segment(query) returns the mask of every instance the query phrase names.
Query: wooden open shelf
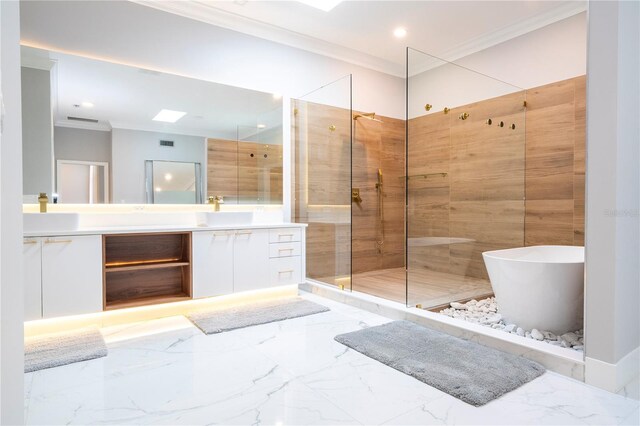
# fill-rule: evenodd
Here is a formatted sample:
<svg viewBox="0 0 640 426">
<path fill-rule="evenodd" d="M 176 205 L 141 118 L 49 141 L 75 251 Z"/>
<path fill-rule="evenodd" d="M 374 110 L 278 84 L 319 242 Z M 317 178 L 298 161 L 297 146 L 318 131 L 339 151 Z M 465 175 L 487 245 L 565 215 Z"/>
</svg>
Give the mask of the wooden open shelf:
<svg viewBox="0 0 640 426">
<path fill-rule="evenodd" d="M 103 244 L 104 310 L 108 310 L 162 303 L 166 303 L 191 299 L 192 295 L 191 272 L 191 233 L 186 232 L 170 233 L 126 234 L 103 235 Z"/>
</svg>

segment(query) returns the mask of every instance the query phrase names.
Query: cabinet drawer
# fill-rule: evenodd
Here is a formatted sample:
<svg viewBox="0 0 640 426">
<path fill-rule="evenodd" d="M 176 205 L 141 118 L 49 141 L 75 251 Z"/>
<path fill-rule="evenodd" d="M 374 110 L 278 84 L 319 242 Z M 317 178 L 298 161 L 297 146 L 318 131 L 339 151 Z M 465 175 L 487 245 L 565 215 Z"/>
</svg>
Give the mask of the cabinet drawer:
<svg viewBox="0 0 640 426">
<path fill-rule="evenodd" d="M 301 281 L 301 259 L 298 255 L 297 257 L 293 257 L 273 258 L 269 260 L 270 282 L 270 286 L 274 286 L 294 284 L 299 284 Z"/>
<path fill-rule="evenodd" d="M 272 258 L 288 257 L 295 256 L 300 256 L 301 252 L 301 242 L 292 242 L 290 243 L 274 243 L 270 244 L 269 249 L 269 257 Z"/>
<path fill-rule="evenodd" d="M 281 229 L 271 229 L 269 233 L 269 243 L 279 243 L 286 242 L 301 241 L 301 232 L 300 228 L 285 228 Z"/>
</svg>

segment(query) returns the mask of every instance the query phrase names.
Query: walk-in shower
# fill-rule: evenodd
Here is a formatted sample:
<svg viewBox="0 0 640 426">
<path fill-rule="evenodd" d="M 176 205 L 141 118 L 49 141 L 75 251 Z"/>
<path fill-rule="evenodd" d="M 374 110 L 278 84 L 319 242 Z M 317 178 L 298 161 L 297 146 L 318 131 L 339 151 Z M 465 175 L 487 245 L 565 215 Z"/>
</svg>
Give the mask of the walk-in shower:
<svg viewBox="0 0 640 426">
<path fill-rule="evenodd" d="M 584 107 L 585 80 L 583 76 L 527 90 L 412 49 L 407 49 L 406 112 L 404 119 L 379 115 L 374 112 L 352 112 L 350 77 L 331 84 L 294 103 L 293 129 L 295 221 L 309 223 L 307 243 L 307 271 L 311 279 L 414 306 L 439 311 L 454 301 L 486 298 L 494 294 L 481 253 L 494 250 L 535 245 L 582 245 L 584 240 Z"/>
</svg>

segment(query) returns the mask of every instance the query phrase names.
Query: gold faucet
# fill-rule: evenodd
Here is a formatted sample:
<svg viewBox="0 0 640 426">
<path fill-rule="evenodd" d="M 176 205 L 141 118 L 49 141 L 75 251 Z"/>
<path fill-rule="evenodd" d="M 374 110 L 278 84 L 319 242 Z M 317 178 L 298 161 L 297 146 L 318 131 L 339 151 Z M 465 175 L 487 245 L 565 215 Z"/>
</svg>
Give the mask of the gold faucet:
<svg viewBox="0 0 640 426">
<path fill-rule="evenodd" d="M 48 198 L 46 193 L 39 193 L 38 201 L 40 205 L 40 213 L 45 213 L 47 212 L 47 208 Z"/>
<path fill-rule="evenodd" d="M 219 195 L 215 195 L 217 196 L 209 196 L 208 199 L 208 204 L 213 204 L 214 206 L 214 211 L 216 212 L 220 211 L 220 204 L 224 204 L 223 196 Z"/>
</svg>

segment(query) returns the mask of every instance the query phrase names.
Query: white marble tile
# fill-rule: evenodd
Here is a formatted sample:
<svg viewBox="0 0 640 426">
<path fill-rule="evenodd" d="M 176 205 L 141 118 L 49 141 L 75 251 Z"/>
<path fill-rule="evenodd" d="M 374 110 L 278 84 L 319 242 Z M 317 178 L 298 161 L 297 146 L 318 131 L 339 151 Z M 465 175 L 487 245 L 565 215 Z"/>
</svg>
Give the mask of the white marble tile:
<svg viewBox="0 0 640 426">
<path fill-rule="evenodd" d="M 624 419 L 621 423 L 621 425 L 636 426 L 640 425 L 640 408 L 638 409 L 637 409 Z"/>
<path fill-rule="evenodd" d="M 476 408 L 333 341 L 335 335 L 385 323 L 391 319 L 314 295 L 304 295 L 309 299 L 330 307 L 329 312 L 207 336 L 183 318 L 166 319 L 102 329 L 110 349 L 108 357 L 25 374 L 25 417 L 28 424 L 379 424 L 517 424 L 633 424 L 640 402 L 600 390 L 551 372 L 485 406 Z"/>
<path fill-rule="evenodd" d="M 622 388 L 618 393 L 619 394 L 628 398 L 632 398 L 640 401 L 640 376 L 638 376 Z"/>
</svg>

